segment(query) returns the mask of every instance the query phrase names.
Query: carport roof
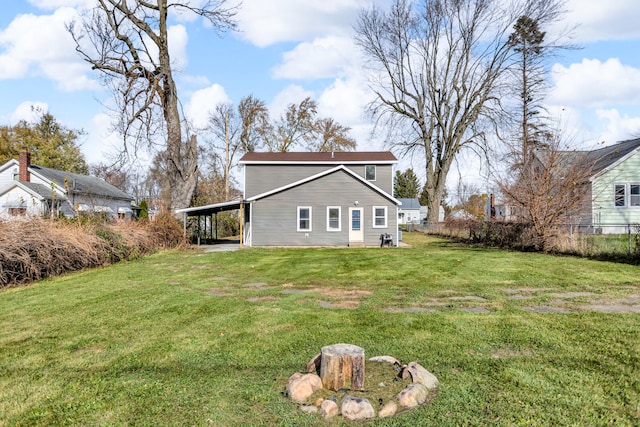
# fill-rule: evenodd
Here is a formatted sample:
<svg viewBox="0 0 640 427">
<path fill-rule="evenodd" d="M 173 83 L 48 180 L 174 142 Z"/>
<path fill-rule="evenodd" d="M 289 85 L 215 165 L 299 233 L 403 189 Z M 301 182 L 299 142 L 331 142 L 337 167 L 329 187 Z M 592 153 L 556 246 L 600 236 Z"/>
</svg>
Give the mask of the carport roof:
<svg viewBox="0 0 640 427">
<path fill-rule="evenodd" d="M 241 200 L 236 200 L 234 201 L 224 202 L 202 206 L 180 209 L 176 210 L 176 213 L 183 213 L 189 216 L 198 216 L 209 215 L 224 211 L 240 209 L 241 205 L 244 202 Z"/>
</svg>

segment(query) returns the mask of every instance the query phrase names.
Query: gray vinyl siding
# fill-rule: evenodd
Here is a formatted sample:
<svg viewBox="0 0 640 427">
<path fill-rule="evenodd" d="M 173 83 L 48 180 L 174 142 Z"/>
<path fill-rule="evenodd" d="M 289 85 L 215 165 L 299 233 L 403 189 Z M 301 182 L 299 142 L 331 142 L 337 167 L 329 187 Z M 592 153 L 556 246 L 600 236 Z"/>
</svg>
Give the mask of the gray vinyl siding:
<svg viewBox="0 0 640 427">
<path fill-rule="evenodd" d="M 347 246 L 349 242 L 349 207 L 354 207 L 356 199 L 363 210 L 364 242 L 366 246 L 378 246 L 380 242 L 379 238 L 381 233 L 391 233 L 396 243 L 397 217 L 397 208 L 394 203 L 343 171 L 338 171 L 308 183 L 252 202 L 252 228 L 251 237 L 253 246 Z M 310 206 L 312 210 L 312 230 L 308 232 L 297 232 L 297 209 L 301 206 Z M 327 206 L 339 206 L 341 210 L 341 231 L 327 231 Z M 387 228 L 373 228 L 372 206 L 388 206 Z"/>
<path fill-rule="evenodd" d="M 245 165 L 245 198 L 249 198 L 287 185 L 301 180 L 338 166 L 337 164 L 327 164 L 317 165 L 313 164 L 305 165 L 290 165 L 276 164 L 274 165 Z M 385 164 L 383 165 L 376 165 L 376 180 L 370 182 L 389 194 L 393 193 L 393 169 L 392 165 Z M 363 178 L 365 177 L 365 165 L 354 165 L 346 164 L 345 166 Z"/>
</svg>

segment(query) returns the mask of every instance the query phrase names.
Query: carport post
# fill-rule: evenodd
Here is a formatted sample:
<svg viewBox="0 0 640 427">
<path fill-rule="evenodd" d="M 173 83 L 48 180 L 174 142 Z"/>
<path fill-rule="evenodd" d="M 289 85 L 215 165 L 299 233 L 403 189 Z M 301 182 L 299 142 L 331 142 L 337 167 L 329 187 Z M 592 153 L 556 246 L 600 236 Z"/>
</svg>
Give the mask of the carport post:
<svg viewBox="0 0 640 427">
<path fill-rule="evenodd" d="M 240 220 L 240 234 L 239 247 L 242 248 L 243 246 L 243 218 L 244 204 L 242 201 L 240 204 L 240 216 L 239 214 Z"/>
<path fill-rule="evenodd" d="M 183 214 L 183 237 L 186 242 L 187 232 L 187 214 L 185 211 Z"/>
</svg>

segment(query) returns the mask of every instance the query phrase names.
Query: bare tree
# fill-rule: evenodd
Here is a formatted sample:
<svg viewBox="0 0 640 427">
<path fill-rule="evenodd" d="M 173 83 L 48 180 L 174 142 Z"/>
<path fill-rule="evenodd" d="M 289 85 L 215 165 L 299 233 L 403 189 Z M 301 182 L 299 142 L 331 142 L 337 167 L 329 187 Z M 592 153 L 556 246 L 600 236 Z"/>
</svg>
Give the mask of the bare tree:
<svg viewBox="0 0 640 427">
<path fill-rule="evenodd" d="M 307 147 L 312 151 L 329 152 L 348 151 L 355 150 L 356 146 L 356 142 L 349 134 L 350 128 L 342 125 L 331 118 L 323 118 L 316 120 L 314 126 L 314 136 Z"/>
<path fill-rule="evenodd" d="M 505 202 L 516 208 L 517 219 L 531 224 L 533 231 L 533 245 L 540 250 L 547 250 L 551 248 L 558 233 L 558 226 L 563 222 L 580 220 L 583 215 L 591 215 L 583 210 L 589 197 L 589 178 L 592 172 L 595 160 L 581 152 L 570 150 L 563 144 L 560 132 L 554 132 L 552 137 L 546 141 L 545 148 L 531 151 L 532 160 L 525 164 L 521 163 L 499 180 L 499 187 Z"/>
<path fill-rule="evenodd" d="M 515 0 L 511 2 L 496 0 L 394 0 L 387 13 L 375 7 L 361 11 L 355 28 L 357 41 L 372 68 L 371 86 L 375 94 L 375 100 L 369 107 L 378 124 L 387 128 L 394 146 L 407 155 L 416 150 L 424 156 L 426 181 L 424 194 L 428 208 L 428 222 L 437 222 L 438 208 L 451 165 L 460 151 L 468 147 L 486 148 L 484 124 L 494 124 L 501 111 L 499 95 L 504 74 L 510 65 L 514 51 L 509 39 L 512 27 L 519 17 L 537 10 L 548 10 L 563 0 Z M 558 17 L 546 11 L 541 19 L 552 20 Z"/>
<path fill-rule="evenodd" d="M 275 122 L 273 137 L 268 139 L 267 144 L 270 150 L 274 152 L 285 152 L 290 151 L 294 148 L 302 146 L 313 137 L 315 117 L 317 113 L 317 103 L 308 96 L 298 104 L 293 103 L 289 104 L 284 114 Z"/>
<path fill-rule="evenodd" d="M 225 6 L 227 0 L 210 0 L 195 2 L 188 0 L 97 0 L 96 6 L 85 14 L 80 22 L 71 23 L 68 28 L 76 43 L 76 50 L 96 70 L 100 71 L 105 81 L 114 91 L 114 99 L 121 115 L 120 130 L 125 141 L 124 152 L 131 147 L 137 150 L 139 143 L 166 139 L 164 159 L 166 168 L 164 177 L 168 184 L 169 209 L 188 207 L 196 184 L 197 168 L 197 144 L 195 135 L 185 132 L 185 122 L 179 106 L 179 99 L 169 50 L 168 15 L 170 9 L 198 15 L 218 29 L 234 28 L 235 8 Z"/>
</svg>

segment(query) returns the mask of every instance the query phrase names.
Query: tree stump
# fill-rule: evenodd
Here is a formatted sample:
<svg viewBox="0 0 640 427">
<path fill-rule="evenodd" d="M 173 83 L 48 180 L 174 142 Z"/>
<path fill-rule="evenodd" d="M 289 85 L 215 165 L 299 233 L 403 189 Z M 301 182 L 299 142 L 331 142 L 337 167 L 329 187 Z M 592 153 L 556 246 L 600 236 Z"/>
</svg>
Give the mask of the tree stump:
<svg viewBox="0 0 640 427">
<path fill-rule="evenodd" d="M 346 344 L 336 344 L 323 347 L 321 351 L 320 376 L 324 387 L 334 391 L 345 388 L 350 384 L 352 390 L 364 390 L 365 365 L 364 352 L 363 348 L 354 345 Z"/>
</svg>

